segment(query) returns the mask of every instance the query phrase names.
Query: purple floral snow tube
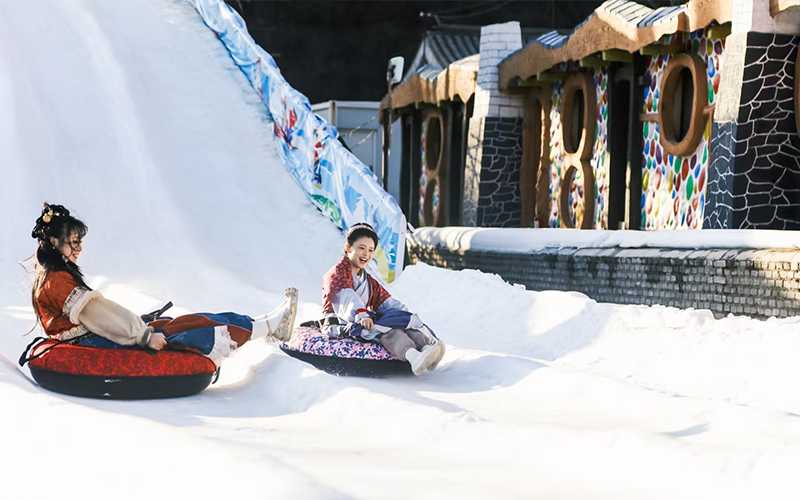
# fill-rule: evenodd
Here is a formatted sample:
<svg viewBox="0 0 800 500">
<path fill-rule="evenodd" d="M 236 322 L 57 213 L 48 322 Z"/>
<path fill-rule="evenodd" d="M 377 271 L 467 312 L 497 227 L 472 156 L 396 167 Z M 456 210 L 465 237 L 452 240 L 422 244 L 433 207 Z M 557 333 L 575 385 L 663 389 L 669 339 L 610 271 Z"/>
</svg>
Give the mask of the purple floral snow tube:
<svg viewBox="0 0 800 500">
<path fill-rule="evenodd" d="M 326 372 L 338 375 L 377 376 L 406 373 L 411 373 L 409 363 L 399 360 L 378 343 L 357 341 L 349 338 L 330 339 L 317 328 L 313 327 L 299 327 L 294 330 L 291 341 L 281 344 L 281 350 L 293 357 L 309 363 Z"/>
</svg>

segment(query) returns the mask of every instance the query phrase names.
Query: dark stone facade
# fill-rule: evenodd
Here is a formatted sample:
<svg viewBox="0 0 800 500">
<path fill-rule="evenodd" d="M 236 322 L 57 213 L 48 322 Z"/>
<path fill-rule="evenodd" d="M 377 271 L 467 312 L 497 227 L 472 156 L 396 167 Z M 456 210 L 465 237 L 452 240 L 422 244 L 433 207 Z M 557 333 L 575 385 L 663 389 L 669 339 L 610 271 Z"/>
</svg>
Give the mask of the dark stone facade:
<svg viewBox="0 0 800 500">
<path fill-rule="evenodd" d="M 508 118 L 486 117 L 484 123 L 480 179 L 477 212 L 477 225 L 484 227 L 519 227 L 521 219 L 520 172 L 522 158 L 522 118 Z"/>
<path fill-rule="evenodd" d="M 735 124 L 714 124 L 706 215 L 704 227 L 743 229 L 800 229 L 800 142 L 795 123 L 794 82 L 795 63 L 800 36 L 758 33 L 748 33 L 742 88 L 738 118 Z"/>
<path fill-rule="evenodd" d="M 729 122 L 721 123 L 715 121 L 712 125 L 711 154 L 707 186 L 705 214 L 703 225 L 703 229 L 731 229 L 733 222 L 733 156 L 735 144 L 736 128 L 736 122 Z"/>
<path fill-rule="evenodd" d="M 528 290 L 549 290 L 578 291 L 599 302 L 627 304 L 661 305 L 680 308 L 709 309 L 718 318 L 730 313 L 758 318 L 800 316 L 800 254 L 790 250 L 682 250 L 653 248 L 641 249 L 608 248 L 604 249 L 581 249 L 573 248 L 549 249 L 528 253 L 508 253 L 481 251 L 453 251 L 447 248 L 413 245 L 408 241 L 407 255 L 411 263 L 421 262 L 454 270 L 469 268 L 500 275 L 506 282 L 524 284 Z"/>
</svg>

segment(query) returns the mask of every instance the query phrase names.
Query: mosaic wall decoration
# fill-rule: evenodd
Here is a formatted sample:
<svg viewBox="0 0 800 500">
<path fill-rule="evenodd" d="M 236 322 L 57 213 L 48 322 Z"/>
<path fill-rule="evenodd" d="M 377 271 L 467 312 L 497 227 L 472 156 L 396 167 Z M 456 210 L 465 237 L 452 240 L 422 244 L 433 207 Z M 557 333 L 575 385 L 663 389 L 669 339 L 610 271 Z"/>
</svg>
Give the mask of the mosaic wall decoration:
<svg viewBox="0 0 800 500">
<path fill-rule="evenodd" d="M 800 229 L 800 140 L 795 122 L 794 73 L 800 36 L 750 32 L 747 38 L 738 121 L 716 124 L 721 131 L 729 131 L 730 139 L 720 143 L 719 151 L 714 150 L 714 161 L 709 177 L 709 202 L 707 206 L 710 215 L 703 227 L 740 229 L 757 228 L 780 229 Z M 712 178 L 719 186 L 712 194 Z"/>
<path fill-rule="evenodd" d="M 424 218 L 425 195 L 427 187 L 427 174 L 426 151 L 426 133 L 427 121 L 425 115 L 423 115 L 420 140 L 421 147 L 420 148 L 421 159 L 420 160 L 421 170 L 419 186 L 419 218 L 418 218 L 420 226 L 430 225 Z M 438 213 L 439 196 L 439 191 L 438 189 L 433 192 L 434 199 L 433 201 L 434 213 Z"/>
<path fill-rule="evenodd" d="M 550 114 L 551 125 L 550 130 L 550 186 L 549 190 L 550 198 L 550 218 L 549 223 L 551 227 L 555 228 L 560 227 L 560 218 L 558 198 L 562 174 L 563 160 L 563 154 L 562 145 L 563 135 L 561 118 L 562 100 L 562 82 L 556 82 L 552 88 L 552 104 Z M 574 184 L 580 183 L 582 187 L 582 173 L 579 171 L 576 175 Z M 570 197 L 570 206 L 576 201 L 573 196 L 580 196 L 580 192 L 575 188 L 574 195 Z"/>
<path fill-rule="evenodd" d="M 595 132 L 594 152 L 591 160 L 591 164 L 595 178 L 595 203 L 593 229 L 605 229 L 608 225 L 608 200 L 609 158 L 607 153 L 608 137 L 608 74 L 606 68 L 595 70 L 594 78 L 596 86 L 597 105 L 597 124 Z M 563 100 L 563 82 L 556 82 L 551 89 L 553 102 L 550 114 L 551 123 L 550 132 L 550 215 L 549 223 L 551 227 L 560 227 L 563 214 L 559 214 L 559 205 L 558 201 L 561 179 L 564 172 L 563 150 L 562 146 L 563 138 L 561 115 Z M 566 215 L 575 225 L 583 218 L 584 200 L 582 171 L 578 169 L 570 190 L 569 202 L 570 210 Z M 579 70 L 575 62 L 568 62 L 556 67 L 556 71 L 575 73 Z"/>
<path fill-rule="evenodd" d="M 693 229 L 702 228 L 706 198 L 706 184 L 710 159 L 711 120 L 709 120 L 698 148 L 691 156 L 678 157 L 665 153 L 660 144 L 660 124 L 653 122 L 643 122 L 642 192 L 641 205 L 641 228 L 649 230 L 676 229 Z M 660 43 L 666 45 L 683 45 L 687 52 L 698 54 L 704 60 L 708 81 L 708 105 L 714 104 L 719 89 L 722 54 L 724 50 L 724 40 L 709 39 L 706 28 L 688 34 L 680 32 L 662 38 Z M 663 75 L 670 57 L 666 55 L 647 56 L 646 64 L 651 83 L 645 89 L 643 114 L 657 114 Z"/>
</svg>

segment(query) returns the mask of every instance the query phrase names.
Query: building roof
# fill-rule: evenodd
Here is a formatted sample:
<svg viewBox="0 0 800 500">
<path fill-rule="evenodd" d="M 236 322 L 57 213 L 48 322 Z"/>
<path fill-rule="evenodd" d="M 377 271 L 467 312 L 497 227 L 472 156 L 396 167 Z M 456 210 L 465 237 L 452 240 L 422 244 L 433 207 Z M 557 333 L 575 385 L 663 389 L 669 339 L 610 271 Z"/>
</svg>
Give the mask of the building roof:
<svg viewBox="0 0 800 500">
<path fill-rule="evenodd" d="M 392 108 L 396 109 L 417 103 L 437 104 L 442 101 L 452 100 L 458 97 L 465 103 L 475 91 L 479 61 L 480 36 L 481 26 L 441 25 L 436 29 L 426 33 L 414 58 L 406 70 L 404 78 L 392 92 Z M 530 43 L 542 33 L 542 29 L 522 29 L 523 46 Z M 381 108 L 385 109 L 389 102 L 385 97 L 381 103 Z"/>
<path fill-rule="evenodd" d="M 506 88 L 515 77 L 524 80 L 565 61 L 578 60 L 604 50 L 620 49 L 632 52 L 658 41 L 662 36 L 680 31 L 693 31 L 706 27 L 715 21 L 720 24 L 732 21 L 733 0 L 692 0 L 682 5 L 653 9 L 629 0 L 607 0 L 569 34 L 554 32 L 547 33 L 537 38 L 531 43 L 507 57 L 499 66 L 499 83 L 501 88 Z"/>
<path fill-rule="evenodd" d="M 464 26 L 442 25 L 435 30 L 427 31 L 412 62 L 406 67 L 404 81 L 409 79 L 414 74 L 437 74 L 454 62 L 479 53 L 480 41 L 480 26 Z"/>
<path fill-rule="evenodd" d="M 479 54 L 474 54 L 449 64 L 447 68 L 439 71 L 431 65 L 426 65 L 418 68 L 416 72 L 410 72 L 404 80 L 392 91 L 392 109 L 398 109 L 417 103 L 427 103 L 436 105 L 443 101 L 451 101 L 458 97 L 465 103 L 475 92 L 479 62 Z M 388 97 L 382 100 L 380 109 L 385 109 L 388 105 Z"/>
<path fill-rule="evenodd" d="M 800 0 L 770 0 L 770 13 L 773 17 L 788 9 L 792 7 L 800 6 Z"/>
<path fill-rule="evenodd" d="M 419 51 L 422 60 L 429 66 L 433 66 L 442 69 L 446 68 L 450 63 L 478 53 L 480 44 L 480 31 L 470 33 L 447 31 L 434 31 L 428 32 L 421 45 Z"/>
</svg>

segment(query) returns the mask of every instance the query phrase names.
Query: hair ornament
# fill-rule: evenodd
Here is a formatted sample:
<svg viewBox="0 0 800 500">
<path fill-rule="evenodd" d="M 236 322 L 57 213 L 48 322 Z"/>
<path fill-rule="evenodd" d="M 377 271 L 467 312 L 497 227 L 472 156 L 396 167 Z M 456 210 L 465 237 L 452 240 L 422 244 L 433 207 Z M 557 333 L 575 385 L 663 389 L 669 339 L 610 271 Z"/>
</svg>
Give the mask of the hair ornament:
<svg viewBox="0 0 800 500">
<path fill-rule="evenodd" d="M 376 247 L 378 243 L 379 238 L 376 232 L 373 227 L 369 224 L 365 222 L 361 222 L 353 224 L 347 231 L 346 238 L 349 240 L 352 235 L 358 231 L 365 233 L 371 238 L 375 241 Z"/>
<path fill-rule="evenodd" d="M 42 217 L 42 221 L 45 223 L 50 223 L 52 219 L 53 214 L 53 210 L 51 206 L 49 204 L 45 203 Z"/>
<path fill-rule="evenodd" d="M 369 224 L 365 222 L 358 222 L 360 223 L 353 224 L 348 230 L 348 234 L 352 233 L 353 232 L 358 229 L 366 229 L 370 231 L 374 232 L 374 228 Z"/>
<path fill-rule="evenodd" d="M 69 217 L 70 213 L 68 209 L 60 205 L 52 205 L 45 203 L 42 211 L 42 215 L 37 219 L 35 228 L 32 233 L 32 237 L 40 239 L 46 237 L 46 229 L 55 217 Z"/>
</svg>

